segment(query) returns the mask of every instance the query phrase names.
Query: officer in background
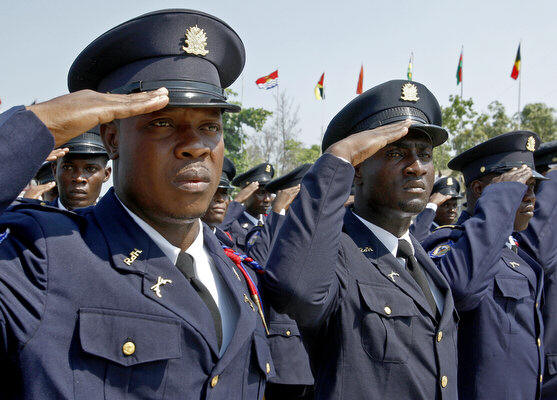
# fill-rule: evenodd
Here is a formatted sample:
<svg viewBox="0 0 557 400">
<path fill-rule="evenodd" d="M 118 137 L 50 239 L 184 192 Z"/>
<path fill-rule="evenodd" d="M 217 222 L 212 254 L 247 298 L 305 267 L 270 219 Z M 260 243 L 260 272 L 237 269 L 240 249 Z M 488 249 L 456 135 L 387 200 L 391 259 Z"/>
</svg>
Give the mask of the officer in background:
<svg viewBox="0 0 557 400">
<path fill-rule="evenodd" d="M 353 100 L 334 117 L 325 133 L 322 145 L 324 152 L 303 178 L 299 194 L 290 207 L 268 258 L 266 273 L 261 276 L 270 301 L 277 312 L 289 314 L 295 319 L 308 343 L 317 399 L 457 399 L 456 316 L 451 291 L 446 281 L 420 245 L 409 233 L 410 220 L 425 208 L 434 182 L 433 149 L 447 140 L 448 134 L 441 126 L 441 108 L 433 95 L 422 83 L 393 80 L 370 89 Z M 344 207 L 354 181 L 356 190 L 353 208 Z"/>
<path fill-rule="evenodd" d="M 544 297 L 542 307 L 542 313 L 544 324 L 544 351 L 545 355 L 544 378 L 542 386 L 542 400 L 557 400 L 557 289 L 556 285 L 557 257 L 557 172 L 555 168 L 557 164 L 557 141 L 543 143 L 534 154 L 535 167 L 538 172 L 546 176 L 550 180 L 541 182 L 536 190 L 536 201 L 534 215 L 525 231 L 516 233 L 520 248 L 524 250 L 539 262 L 544 271 Z"/>
<path fill-rule="evenodd" d="M 534 211 L 536 179 L 544 178 L 534 170 L 533 153 L 539 145 L 540 139 L 534 132 L 517 131 L 499 135 L 467 150 L 450 161 L 448 166 L 453 170 L 462 172 L 466 184 L 467 210 L 462 213 L 456 226 L 442 227 L 434 232 L 422 243 L 450 284 L 455 297 L 455 303 L 460 315 L 458 348 L 459 352 L 459 394 L 462 399 L 536 399 L 540 396 L 543 377 L 543 324 L 540 306 L 543 283 L 543 271 L 538 263 L 517 245 L 513 232 L 525 230 Z"/>
<path fill-rule="evenodd" d="M 98 131 L 91 130 L 67 142 L 64 146 L 68 151 L 63 157 L 58 159 L 52 166 L 58 190 L 58 198 L 52 201 L 50 205 L 64 209 L 71 210 L 90 206 L 95 204 L 100 194 L 103 184 L 109 180 L 111 173 L 111 167 L 107 166 L 109 158 Z"/>
<path fill-rule="evenodd" d="M 0 116 L 0 140 L 11 141 L 10 149 L 0 148 L 1 160 L 11 167 L 0 174 L 0 305 L 0 356 L 5 373 L 0 377 L 3 398 L 26 399 L 59 398 L 262 399 L 266 380 L 275 374 L 265 335 L 265 322 L 256 305 L 257 288 L 226 255 L 217 239 L 199 219 L 208 207 L 221 177 L 224 148 L 221 115 L 223 111 L 238 111 L 239 107 L 226 101 L 224 90 L 240 75 L 246 58 L 242 41 L 229 26 L 217 18 L 199 11 L 175 9 L 149 13 L 125 22 L 97 38 L 78 57 L 70 69 L 68 81 L 71 94 L 28 107 L 16 107 Z M 26 204 L 5 210 L 38 169 L 51 150 L 99 124 L 103 141 L 114 167 L 114 186 L 96 206 L 72 211 Z"/>
<path fill-rule="evenodd" d="M 418 241 L 423 241 L 432 231 L 440 226 L 450 225 L 457 221 L 458 213 L 458 200 L 462 198 L 460 194 L 460 185 L 456 178 L 450 177 L 441 177 L 435 183 L 429 201 L 424 210 L 416 218 L 410 228 L 410 231 Z"/>
<path fill-rule="evenodd" d="M 306 349 L 298 326 L 294 320 L 287 315 L 276 312 L 272 306 L 264 291 L 263 296 L 269 323 L 269 334 L 268 338 L 277 376 L 269 380 L 266 391 L 266 400 L 295 399 L 313 399 L 313 388 L 314 380 L 311 370 L 308 353 Z M 248 249 L 248 255 L 258 261 L 260 265 L 265 265 L 274 239 L 284 221 L 285 215 L 291 203 L 299 192 L 299 186 L 302 179 L 312 164 L 304 164 L 281 176 L 271 181 L 265 186 L 266 190 L 276 195 L 272 205 L 272 210 L 268 216 L 264 225 L 252 228 L 247 237 Z"/>
<path fill-rule="evenodd" d="M 221 228 L 231 234 L 235 242 L 237 247 L 243 251 L 246 251 L 246 235 L 254 226 L 263 225 L 271 206 L 273 199 L 272 193 L 266 190 L 265 185 L 274 177 L 274 167 L 268 163 L 262 163 L 235 177 L 232 181 L 232 185 L 246 189 L 251 185 L 257 184 L 256 190 L 252 191 L 251 195 L 244 200 L 242 205 L 236 201 L 231 203 L 224 221 Z"/>
</svg>

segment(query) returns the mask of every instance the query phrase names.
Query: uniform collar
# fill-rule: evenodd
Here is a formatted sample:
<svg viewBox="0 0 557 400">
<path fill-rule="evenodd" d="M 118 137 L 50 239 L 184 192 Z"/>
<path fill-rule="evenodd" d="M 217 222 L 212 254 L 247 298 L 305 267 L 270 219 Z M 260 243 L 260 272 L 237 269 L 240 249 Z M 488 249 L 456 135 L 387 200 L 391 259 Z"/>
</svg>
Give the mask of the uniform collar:
<svg viewBox="0 0 557 400">
<path fill-rule="evenodd" d="M 116 198 L 131 217 L 155 243 L 170 260 L 175 265 L 179 255 L 182 250 L 179 248 L 173 245 L 157 231 L 124 205 L 115 193 L 114 194 Z M 186 251 L 189 254 L 195 259 L 193 260 L 199 259 L 204 251 L 203 245 L 204 241 L 203 229 L 199 219 L 197 219 L 199 226 L 199 232 L 194 241 Z"/>
<path fill-rule="evenodd" d="M 364 219 L 358 215 L 352 209 L 352 213 L 368 228 L 387 249 L 395 258 L 398 250 L 398 241 L 402 239 L 407 241 L 410 245 L 413 253 L 414 253 L 414 248 L 408 230 L 399 238 L 382 228 Z"/>
<path fill-rule="evenodd" d="M 68 211 L 66 207 L 62 204 L 59 197 L 57 197 L 56 206 L 60 209 Z"/>
<path fill-rule="evenodd" d="M 244 214 L 247 219 L 254 225 L 258 225 L 258 219 L 254 217 L 246 211 L 244 211 Z"/>
</svg>

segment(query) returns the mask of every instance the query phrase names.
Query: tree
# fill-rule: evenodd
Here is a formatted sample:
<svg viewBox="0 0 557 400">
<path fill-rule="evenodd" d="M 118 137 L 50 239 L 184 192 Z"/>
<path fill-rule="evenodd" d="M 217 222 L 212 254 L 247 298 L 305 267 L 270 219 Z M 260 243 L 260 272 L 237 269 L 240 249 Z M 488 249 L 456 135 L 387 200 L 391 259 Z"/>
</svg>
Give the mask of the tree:
<svg viewBox="0 0 557 400">
<path fill-rule="evenodd" d="M 272 112 L 261 108 L 251 108 L 243 108 L 239 113 L 223 113 L 223 119 L 224 142 L 226 151 L 226 156 L 232 160 L 239 171 L 245 170 L 250 164 L 246 151 L 246 143 L 249 135 L 245 132 L 245 125 L 258 132 L 262 130 L 265 123 Z M 237 97 L 236 93 L 227 88 L 227 94 L 231 97 Z M 231 102 L 241 106 L 241 102 L 233 101 Z"/>
<path fill-rule="evenodd" d="M 287 172 L 295 168 L 300 165 L 307 163 L 314 163 L 318 159 L 321 154 L 321 147 L 316 144 L 306 147 L 302 142 L 290 139 L 286 143 L 286 152 L 288 157 L 289 163 L 284 166 L 284 172 Z"/>
<path fill-rule="evenodd" d="M 531 130 L 539 135 L 543 142 L 547 142 L 557 140 L 557 120 L 555 117 L 555 109 L 547 106 L 543 103 L 532 103 L 524 106 L 520 114 L 521 125 L 521 129 Z"/>
</svg>

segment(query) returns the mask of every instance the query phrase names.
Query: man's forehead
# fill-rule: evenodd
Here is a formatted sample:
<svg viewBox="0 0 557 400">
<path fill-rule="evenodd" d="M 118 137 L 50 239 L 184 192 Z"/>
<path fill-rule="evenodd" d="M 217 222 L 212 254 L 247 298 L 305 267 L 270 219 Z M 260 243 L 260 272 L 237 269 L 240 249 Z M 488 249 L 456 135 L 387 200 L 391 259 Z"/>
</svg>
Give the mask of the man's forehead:
<svg viewBox="0 0 557 400">
<path fill-rule="evenodd" d="M 397 141 L 390 144 L 387 146 L 403 148 L 420 147 L 420 148 L 427 147 L 433 148 L 432 142 L 429 136 L 425 132 L 411 130 L 408 134 Z"/>
<path fill-rule="evenodd" d="M 144 114 L 139 117 L 148 118 L 154 118 L 166 115 L 181 116 L 194 115 L 217 118 L 222 115 L 222 111 L 220 108 L 210 107 L 180 107 L 168 106 L 160 110 L 145 114 Z"/>
</svg>

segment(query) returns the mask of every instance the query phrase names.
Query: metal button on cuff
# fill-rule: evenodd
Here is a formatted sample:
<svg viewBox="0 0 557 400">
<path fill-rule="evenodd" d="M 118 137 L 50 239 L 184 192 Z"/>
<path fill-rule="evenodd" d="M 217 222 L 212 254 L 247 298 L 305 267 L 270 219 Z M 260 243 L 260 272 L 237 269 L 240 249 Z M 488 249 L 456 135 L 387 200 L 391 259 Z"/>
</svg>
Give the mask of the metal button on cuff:
<svg viewBox="0 0 557 400">
<path fill-rule="evenodd" d="M 215 375 L 211 380 L 210 384 L 213 389 L 218 383 L 219 379 L 219 375 Z"/>
<path fill-rule="evenodd" d="M 392 312 L 391 308 L 389 306 L 385 306 L 384 310 L 387 315 L 390 315 Z"/>
<path fill-rule="evenodd" d="M 269 374 L 271 370 L 270 365 L 267 361 L 266 366 L 266 370 L 267 374 Z"/>
<path fill-rule="evenodd" d="M 441 385 L 444 389 L 448 384 L 448 380 L 447 376 L 442 376 L 441 381 Z"/>
<path fill-rule="evenodd" d="M 124 355 L 129 356 L 133 354 L 134 354 L 136 347 L 134 343 L 130 341 L 127 341 L 122 347 L 122 351 Z"/>
<path fill-rule="evenodd" d="M 441 341 L 443 337 L 443 332 L 441 331 L 439 331 L 437 335 L 437 342 L 441 342 Z"/>
<path fill-rule="evenodd" d="M 291 331 L 289 330 L 288 330 L 284 333 L 286 333 L 286 336 L 290 336 L 291 335 Z"/>
</svg>

